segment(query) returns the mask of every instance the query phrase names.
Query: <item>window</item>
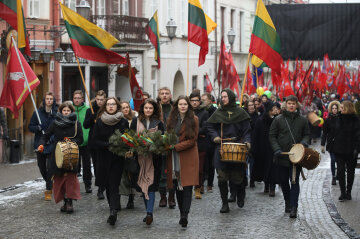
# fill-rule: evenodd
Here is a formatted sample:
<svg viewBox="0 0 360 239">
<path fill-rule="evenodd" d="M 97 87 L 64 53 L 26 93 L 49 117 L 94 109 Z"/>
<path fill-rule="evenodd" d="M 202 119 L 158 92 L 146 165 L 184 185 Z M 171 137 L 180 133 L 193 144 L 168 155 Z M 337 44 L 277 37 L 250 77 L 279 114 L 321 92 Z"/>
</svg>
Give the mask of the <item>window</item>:
<svg viewBox="0 0 360 239">
<path fill-rule="evenodd" d="M 122 0 L 122 15 L 129 15 L 129 0 Z"/>
<path fill-rule="evenodd" d="M 174 9 L 173 4 L 173 0 L 168 0 L 168 19 L 173 18 L 175 21 Z"/>
<path fill-rule="evenodd" d="M 197 75 L 193 75 L 192 78 L 192 90 L 196 89 L 197 87 Z"/>
<path fill-rule="evenodd" d="M 40 0 L 29 0 L 29 17 L 32 18 L 39 18 L 40 16 Z"/>
<path fill-rule="evenodd" d="M 105 0 L 98 0 L 97 3 L 98 3 L 97 6 L 97 15 L 105 15 Z"/>
<path fill-rule="evenodd" d="M 121 5 L 120 0 L 113 0 L 113 15 L 121 15 L 120 7 Z"/>
<path fill-rule="evenodd" d="M 235 10 L 233 9 L 231 9 L 231 20 L 230 24 L 231 28 L 234 28 L 234 19 L 235 15 L 234 17 L 235 13 Z"/>
<path fill-rule="evenodd" d="M 157 66 L 152 66 L 151 71 L 151 78 L 152 92 L 148 92 L 155 98 L 157 95 L 157 77 L 158 71 Z"/>
<path fill-rule="evenodd" d="M 243 37 L 244 21 L 244 12 L 240 12 L 240 16 L 239 31 L 239 48 L 240 52 L 242 52 L 244 47 L 243 46 L 243 42 L 242 37 Z"/>
<path fill-rule="evenodd" d="M 186 1 L 181 1 L 181 8 L 180 6 L 181 11 L 181 15 L 180 19 L 181 29 L 182 32 L 180 32 L 184 35 L 187 35 L 187 30 L 188 12 L 187 7 L 188 9 L 188 5 Z"/>
<path fill-rule="evenodd" d="M 203 89 L 204 87 L 203 92 L 207 92 L 206 91 L 207 82 L 206 75 L 204 75 L 203 80 Z"/>
<path fill-rule="evenodd" d="M 225 20 L 224 21 L 225 15 L 225 8 L 223 7 L 221 7 L 221 38 L 225 37 L 224 36 L 224 32 L 225 30 L 224 26 Z"/>
<path fill-rule="evenodd" d="M 150 4 L 151 14 L 154 14 L 157 9 L 158 11 L 158 5 L 157 0 L 151 0 Z"/>
</svg>

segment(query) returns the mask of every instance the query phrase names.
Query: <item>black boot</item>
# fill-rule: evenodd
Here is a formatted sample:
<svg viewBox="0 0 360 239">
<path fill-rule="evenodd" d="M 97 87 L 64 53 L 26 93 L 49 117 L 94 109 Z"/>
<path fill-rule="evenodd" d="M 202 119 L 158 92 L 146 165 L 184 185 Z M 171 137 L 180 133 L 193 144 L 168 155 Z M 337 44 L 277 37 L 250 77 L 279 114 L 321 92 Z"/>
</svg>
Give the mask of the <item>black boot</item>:
<svg viewBox="0 0 360 239">
<path fill-rule="evenodd" d="M 183 227 L 187 227 L 188 221 L 188 215 L 187 213 L 183 213 L 182 212 L 181 217 L 179 221 L 179 224 Z"/>
<path fill-rule="evenodd" d="M 285 213 L 290 213 L 291 211 L 290 201 L 285 201 Z"/>
<path fill-rule="evenodd" d="M 271 184 L 269 188 L 270 189 L 269 192 L 269 197 L 274 197 L 275 195 L 275 184 Z"/>
<path fill-rule="evenodd" d="M 62 207 L 60 209 L 61 212 L 66 212 L 67 210 L 67 200 L 68 199 L 64 198 L 64 203 Z"/>
<path fill-rule="evenodd" d="M 235 202 L 236 200 L 236 195 L 237 189 L 235 184 L 234 186 L 234 184 L 230 182 L 229 185 L 230 191 L 230 195 L 228 199 L 228 202 Z"/>
<path fill-rule="evenodd" d="M 332 180 L 332 185 L 336 185 L 336 177 L 333 177 Z"/>
<path fill-rule="evenodd" d="M 231 210 L 229 210 L 228 199 L 228 187 L 227 182 L 219 182 L 218 184 L 220 191 L 222 202 L 222 207 L 220 211 L 220 213 L 227 213 Z"/>
<path fill-rule="evenodd" d="M 245 186 L 243 182 L 242 184 L 238 185 L 237 186 L 237 203 L 238 207 L 242 208 L 244 207 L 245 191 Z"/>
<path fill-rule="evenodd" d="M 134 194 L 129 194 L 128 202 L 126 208 L 127 209 L 134 209 Z"/>
<path fill-rule="evenodd" d="M 98 200 L 102 200 L 105 199 L 104 194 L 104 188 L 103 190 L 100 186 L 98 189 L 97 196 Z"/>
<path fill-rule="evenodd" d="M 110 216 L 108 218 L 107 222 L 111 225 L 115 225 L 115 223 L 117 219 L 117 210 L 111 209 L 110 212 Z"/>
<path fill-rule="evenodd" d="M 269 185 L 270 184 L 266 183 L 264 185 L 264 193 L 269 193 Z"/>
<path fill-rule="evenodd" d="M 296 207 L 292 207 L 290 213 L 289 217 L 292 218 L 297 218 L 297 208 Z"/>
<path fill-rule="evenodd" d="M 352 200 L 351 191 L 352 190 L 347 190 L 346 195 L 346 200 Z"/>
<path fill-rule="evenodd" d="M 70 214 L 74 212 L 72 201 L 72 199 L 67 199 L 67 202 L 66 211 L 69 215 Z"/>
<path fill-rule="evenodd" d="M 250 188 L 254 188 L 255 187 L 255 183 L 254 180 L 250 179 Z"/>
</svg>

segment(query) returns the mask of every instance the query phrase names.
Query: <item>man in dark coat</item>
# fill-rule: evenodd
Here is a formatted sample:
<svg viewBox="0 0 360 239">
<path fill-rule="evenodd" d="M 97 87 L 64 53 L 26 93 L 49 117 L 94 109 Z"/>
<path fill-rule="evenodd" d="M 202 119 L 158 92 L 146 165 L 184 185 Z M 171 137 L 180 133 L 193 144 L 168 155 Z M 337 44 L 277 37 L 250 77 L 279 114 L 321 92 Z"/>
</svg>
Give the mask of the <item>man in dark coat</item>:
<svg viewBox="0 0 360 239">
<path fill-rule="evenodd" d="M 97 151 L 95 145 L 93 145 L 94 140 L 93 137 L 93 130 L 95 125 L 95 121 L 99 110 L 101 106 L 103 106 L 104 103 L 106 98 L 106 93 L 102 90 L 100 90 L 96 93 L 95 100 L 92 104 L 92 105 L 94 112 L 93 114 L 91 110 L 89 107 L 86 111 L 85 119 L 83 123 L 83 127 L 86 129 L 91 129 L 89 130 L 88 143 L 92 160 L 93 161 L 94 171 L 95 178 L 96 178 L 97 172 Z M 98 187 L 97 197 L 100 200 L 104 199 L 104 194 L 105 188 Z M 96 180 L 95 179 L 95 184 L 96 184 Z"/>
<path fill-rule="evenodd" d="M 224 89 L 221 93 L 221 105 L 213 115 L 208 119 L 208 129 L 211 140 L 216 143 L 214 159 L 215 168 L 216 168 L 218 176 L 218 184 L 220 191 L 222 202 L 222 207 L 220 211 L 222 213 L 229 213 L 228 198 L 228 181 L 231 181 L 237 187 L 237 203 L 240 208 L 244 207 L 245 187 L 244 180 L 246 169 L 246 163 L 238 163 L 222 162 L 220 152 L 221 142 L 223 138 L 232 139 L 232 142 L 238 143 L 241 142 L 246 143 L 248 148 L 250 148 L 250 134 L 251 130 L 250 125 L 250 117 L 243 109 L 236 104 L 235 99 L 235 95 L 233 91 L 229 89 Z"/>
<path fill-rule="evenodd" d="M 42 104 L 38 110 L 38 113 L 40 118 L 41 124 L 39 122 L 35 111 L 32 116 L 28 127 L 31 132 L 35 134 L 34 143 L 33 147 L 35 151 L 38 148 L 40 139 L 45 132 L 51 124 L 55 119 L 58 109 L 55 98 L 52 92 L 47 92 L 43 100 Z M 44 145 L 44 151 L 41 153 L 37 151 L 37 163 L 41 174 L 46 183 L 45 200 L 50 201 L 52 200 L 52 179 L 53 173 L 51 169 L 51 163 L 50 154 L 54 151 L 55 145 L 52 136 L 49 141 Z"/>
<path fill-rule="evenodd" d="M 285 212 L 290 212 L 290 218 L 296 218 L 297 216 L 298 199 L 300 190 L 299 181 L 299 177 L 301 169 L 301 166 L 291 165 L 288 155 L 282 155 L 282 152 L 289 152 L 294 144 L 302 144 L 306 147 L 309 145 L 310 135 L 308 120 L 299 114 L 298 105 L 298 100 L 296 96 L 291 95 L 286 98 L 286 108 L 281 115 L 275 118 L 271 125 L 269 135 L 270 142 L 273 150 L 275 163 L 279 164 L 279 172 L 281 180 L 281 186 L 285 202 Z M 289 182 L 292 178 L 294 169 L 296 171 L 295 176 L 295 183 L 292 182 L 290 188 Z"/>
<path fill-rule="evenodd" d="M 195 185 L 195 197 L 196 199 L 200 199 L 202 198 L 201 194 L 203 190 L 203 172 L 204 164 L 206 156 L 206 153 L 209 143 L 207 135 L 207 121 L 209 117 L 204 105 L 201 105 L 201 103 L 200 90 L 194 90 L 190 95 L 190 102 L 199 121 L 199 130 L 197 142 L 199 157 L 199 185 Z"/>
</svg>

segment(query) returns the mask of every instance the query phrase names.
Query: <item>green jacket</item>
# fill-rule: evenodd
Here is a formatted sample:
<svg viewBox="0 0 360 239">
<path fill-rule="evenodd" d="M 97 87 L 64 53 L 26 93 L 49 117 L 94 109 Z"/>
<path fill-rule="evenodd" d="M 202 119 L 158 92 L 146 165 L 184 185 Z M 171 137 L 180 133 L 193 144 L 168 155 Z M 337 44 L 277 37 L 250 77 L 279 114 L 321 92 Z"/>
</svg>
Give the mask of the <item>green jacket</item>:
<svg viewBox="0 0 360 239">
<path fill-rule="evenodd" d="M 79 144 L 80 147 L 89 145 L 88 144 L 88 140 L 89 130 L 91 129 L 85 129 L 83 125 L 85 118 L 86 112 L 89 107 L 83 103 L 81 106 L 77 106 L 73 105 L 75 109 L 75 113 L 76 111 L 78 121 L 80 122 L 82 126 L 83 138 L 83 142 L 80 146 Z"/>
<path fill-rule="evenodd" d="M 310 132 L 309 128 L 308 121 L 305 117 L 303 117 L 297 112 L 292 113 L 285 110 L 283 113 L 274 119 L 271 125 L 269 135 L 269 139 L 272 147 L 275 154 L 278 152 L 289 152 L 293 145 L 294 144 L 300 143 L 307 147 L 310 141 Z M 290 166 L 290 162 L 287 155 L 281 155 L 274 158 L 274 162 L 284 166 Z M 285 119 L 288 121 L 289 127 L 288 126 Z M 289 130 L 290 127 L 292 134 L 292 136 Z M 293 136 L 295 140 L 294 143 Z"/>
</svg>

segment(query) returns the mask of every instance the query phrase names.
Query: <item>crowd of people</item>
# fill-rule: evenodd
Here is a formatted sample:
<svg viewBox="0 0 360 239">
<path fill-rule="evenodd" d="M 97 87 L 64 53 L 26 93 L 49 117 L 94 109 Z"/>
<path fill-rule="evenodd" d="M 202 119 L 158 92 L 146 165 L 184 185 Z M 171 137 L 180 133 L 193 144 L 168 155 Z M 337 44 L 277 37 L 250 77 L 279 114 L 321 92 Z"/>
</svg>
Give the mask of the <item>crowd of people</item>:
<svg viewBox="0 0 360 239">
<path fill-rule="evenodd" d="M 321 150 L 324 154 L 326 149 L 330 154 L 331 159 L 332 185 L 338 180 L 341 190 L 340 201 L 351 200 L 351 192 L 360 142 L 359 97 L 355 95 L 350 97 L 345 93 L 342 100 L 334 94 L 314 95 L 311 105 L 302 107 L 296 96 L 291 95 L 280 101 L 274 96 L 244 95 L 241 107 L 234 92 L 229 89 L 222 89 L 218 104 L 214 103 L 214 97 L 208 93 L 202 93 L 196 89 L 188 96 L 180 96 L 173 101 L 171 91 L 168 87 L 163 87 L 158 90 L 157 99 L 152 99 L 148 93 L 144 92 L 144 100 L 138 112 L 134 111 L 130 103 L 115 97 L 107 97 L 104 91 L 98 91 L 92 102 L 92 109 L 85 105 L 83 92 L 78 90 L 73 93 L 73 101 L 66 101 L 58 106 L 52 93 L 48 91 L 38 111 L 42 123 L 40 124 L 34 112 L 28 129 L 35 134 L 34 147 L 40 172 L 46 183 L 45 200 L 52 200 L 53 195 L 56 203 L 63 201 L 61 212 L 73 213 L 73 201 L 81 198 L 78 177 L 82 174 L 86 193 L 92 193 L 92 183 L 91 160 L 93 165 L 98 200 L 107 199 L 110 211 L 107 222 L 111 225 L 116 224 L 118 212 L 121 208 L 120 195 L 128 197 L 127 209 L 133 209 L 136 192 L 140 193 L 143 198 L 146 214 L 142 221 L 149 225 L 153 222 L 156 192 L 160 194 L 159 207 L 175 208 L 177 203 L 180 214 L 179 224 L 186 228 L 194 190 L 195 199 L 201 200 L 205 193 L 213 193 L 214 179 L 216 171 L 222 205 L 219 213 L 226 213 L 230 212 L 229 203 L 236 201 L 238 207 L 245 207 L 246 187 L 255 187 L 255 182 L 264 182 L 264 193 L 274 198 L 277 184 L 281 188 L 285 204 L 285 211 L 292 219 L 297 217 L 298 200 L 300 191 L 299 176 L 302 170 L 301 166 L 292 164 L 287 153 L 295 143 L 308 147 L 321 137 Z M 144 154 L 137 152 L 127 152 L 124 157 L 114 154 L 109 148 L 111 144 L 109 139 L 117 129 L 124 134 L 129 128 L 139 134 L 145 131 L 175 132 L 177 139 L 175 144 L 170 145 L 165 154 Z M 74 142 L 79 146 L 79 165 L 71 169 L 58 169 L 55 160 L 55 145 L 62 140 Z M 246 161 L 241 163 L 227 162 L 222 161 L 224 141 L 243 145 L 248 152 Z M 324 122 L 317 126 L 311 125 L 305 115 L 311 111 L 323 118 Z"/>
</svg>

